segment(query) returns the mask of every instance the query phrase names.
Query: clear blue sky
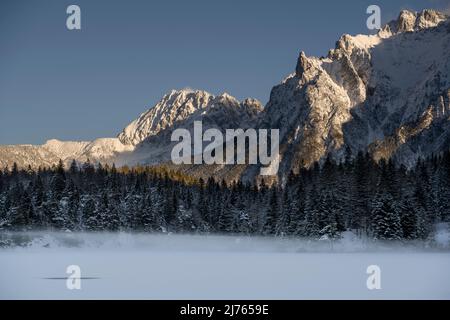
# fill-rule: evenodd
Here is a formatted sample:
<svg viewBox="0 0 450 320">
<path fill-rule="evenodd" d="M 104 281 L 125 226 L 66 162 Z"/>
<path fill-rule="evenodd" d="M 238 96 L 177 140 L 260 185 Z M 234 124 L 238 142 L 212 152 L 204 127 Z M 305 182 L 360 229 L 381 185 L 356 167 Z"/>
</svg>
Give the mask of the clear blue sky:
<svg viewBox="0 0 450 320">
<path fill-rule="evenodd" d="M 369 4 L 380 4 L 383 22 L 394 19 L 401 9 L 450 8 L 450 0 L 425 0 L 377 1 L 355 0 L 351 1 L 319 0 L 309 1 L 289 0 L 166 0 L 162 1 L 116 0 L 0 0 L 0 144 L 42 143 L 51 138 L 66 140 L 90 140 L 95 138 L 116 136 L 125 125 L 155 103 L 169 90 L 187 87 L 206 90 L 216 95 L 225 91 L 238 98 L 255 97 L 266 103 L 272 87 L 294 70 L 299 51 L 303 50 L 309 55 L 325 55 L 343 33 L 366 33 L 366 9 Z M 68 31 L 66 27 L 66 7 L 71 4 L 78 4 L 82 11 L 82 31 Z"/>
</svg>

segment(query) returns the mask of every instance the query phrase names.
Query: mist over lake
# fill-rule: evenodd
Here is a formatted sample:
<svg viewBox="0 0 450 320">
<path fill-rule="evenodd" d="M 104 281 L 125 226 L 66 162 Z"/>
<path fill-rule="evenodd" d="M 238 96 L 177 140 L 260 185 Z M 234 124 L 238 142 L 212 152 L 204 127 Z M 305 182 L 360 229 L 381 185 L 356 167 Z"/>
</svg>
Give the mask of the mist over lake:
<svg viewBox="0 0 450 320">
<path fill-rule="evenodd" d="M 25 233 L 1 233 L 3 247 L 0 251 L 0 299 L 270 299 L 445 299 L 450 297 L 450 255 L 448 249 L 426 248 L 416 243 L 407 245 L 382 244 L 355 240 L 349 235 L 334 243 L 323 241 L 312 242 L 299 239 L 266 238 L 233 236 L 166 235 L 119 233 L 72 233 L 29 232 Z M 70 265 L 78 265 L 81 271 L 81 290 L 69 290 L 66 285 L 68 275 L 65 269 Z M 381 270 L 381 290 L 368 290 L 366 283 L 368 276 L 367 267 L 371 265 L 378 265 Z"/>
</svg>

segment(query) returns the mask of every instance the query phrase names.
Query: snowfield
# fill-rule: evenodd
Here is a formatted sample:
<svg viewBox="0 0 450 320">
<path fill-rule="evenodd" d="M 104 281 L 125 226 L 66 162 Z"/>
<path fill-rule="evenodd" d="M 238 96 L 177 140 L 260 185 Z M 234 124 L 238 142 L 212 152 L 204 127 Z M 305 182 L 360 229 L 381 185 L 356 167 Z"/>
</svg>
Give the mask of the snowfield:
<svg viewBox="0 0 450 320">
<path fill-rule="evenodd" d="M 124 234 L 29 234 L 2 235 L 2 240 L 14 238 L 16 243 L 23 241 L 21 245 L 0 249 L 0 299 L 7 299 L 450 299 L 450 253 L 444 250 L 380 247 L 359 243 L 335 243 L 332 248 L 329 243 L 313 244 L 299 240 L 290 240 L 238 237 Z M 78 265 L 81 269 L 81 290 L 69 290 L 66 286 L 66 268 L 70 265 Z M 378 265 L 381 269 L 381 290 L 367 290 L 366 281 L 369 276 L 366 272 L 368 265 Z"/>
</svg>

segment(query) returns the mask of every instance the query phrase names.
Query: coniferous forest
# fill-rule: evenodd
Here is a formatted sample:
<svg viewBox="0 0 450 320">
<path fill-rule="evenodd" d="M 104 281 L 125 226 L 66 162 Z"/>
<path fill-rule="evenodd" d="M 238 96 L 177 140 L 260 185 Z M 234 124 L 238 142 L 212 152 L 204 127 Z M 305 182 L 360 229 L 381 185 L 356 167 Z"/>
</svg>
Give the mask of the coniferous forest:
<svg viewBox="0 0 450 320">
<path fill-rule="evenodd" d="M 0 171 L 0 230 L 52 229 L 66 231 L 123 231 L 193 233 L 223 233 L 253 235 L 295 236 L 313 239 L 337 239 L 345 231 L 351 231 L 362 237 L 386 240 L 400 240 L 427 239 L 432 233 L 436 224 L 450 221 L 450 153 L 420 161 L 411 169 L 395 166 L 393 162 L 374 162 L 368 155 L 360 154 L 339 164 L 329 158 L 309 169 L 304 169 L 297 175 L 292 174 L 280 185 L 268 185 L 262 180 L 257 185 L 238 182 L 228 185 L 223 181 L 195 179 L 162 167 L 115 168 L 87 162 L 79 166 L 75 161 L 68 169 L 61 163 L 53 168 L 20 170 L 17 166 Z"/>
</svg>

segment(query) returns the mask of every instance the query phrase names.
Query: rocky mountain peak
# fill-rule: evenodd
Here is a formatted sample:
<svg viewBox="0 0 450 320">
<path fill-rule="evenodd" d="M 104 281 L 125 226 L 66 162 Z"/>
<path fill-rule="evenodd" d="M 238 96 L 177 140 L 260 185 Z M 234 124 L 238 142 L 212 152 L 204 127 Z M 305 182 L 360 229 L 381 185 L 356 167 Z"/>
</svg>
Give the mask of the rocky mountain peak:
<svg viewBox="0 0 450 320">
<path fill-rule="evenodd" d="M 448 19 L 448 18 L 449 17 L 442 13 L 435 10 L 430 9 L 426 9 L 421 12 L 418 16 L 418 17 L 416 21 L 416 29 L 420 29 L 419 30 L 427 28 L 435 27 L 442 22 Z"/>
<path fill-rule="evenodd" d="M 207 107 L 214 98 L 214 96 L 205 91 L 188 89 L 181 90 L 173 90 L 162 98 L 159 102 L 128 125 L 118 136 L 119 140 L 123 143 L 129 145 L 137 145 L 149 136 L 155 135 L 161 131 L 173 125 L 175 122 L 184 120 L 191 114 L 199 110 Z"/>
<path fill-rule="evenodd" d="M 401 11 L 397 19 L 388 23 L 382 28 L 378 34 L 381 38 L 386 38 L 398 33 L 418 31 L 438 26 L 442 22 L 447 20 L 448 16 L 438 11 L 431 9 L 426 9 L 420 12 L 417 12 L 406 10 Z"/>
<path fill-rule="evenodd" d="M 401 11 L 397 20 L 397 32 L 404 32 L 413 31 L 415 27 L 417 17 L 417 13 L 408 10 L 405 10 Z"/>
<path fill-rule="evenodd" d="M 382 157 L 412 166 L 418 158 L 439 152 L 443 146 L 450 145 L 450 128 L 445 121 L 450 112 L 447 108 L 447 91 L 450 87 L 450 33 L 448 28 L 440 24 L 449 17 L 434 10 L 425 10 L 419 13 L 403 10 L 397 19 L 391 22 L 375 35 L 343 35 L 325 58 L 308 57 L 302 51 L 298 58 L 294 76 L 290 76 L 273 88 L 270 100 L 261 116 L 261 123 L 268 127 L 280 128 L 281 150 L 287 150 L 281 157 L 280 169 L 285 172 L 296 171 L 303 166 L 309 166 L 330 154 L 339 159 L 346 152 L 370 151 L 377 160 Z M 430 105 L 436 106 L 432 117 L 426 116 Z"/>
<path fill-rule="evenodd" d="M 263 106 L 259 100 L 252 98 L 247 98 L 242 101 L 242 105 L 249 108 L 254 109 L 257 111 L 261 111 L 263 110 Z"/>
<path fill-rule="evenodd" d="M 308 71 L 313 66 L 311 62 L 306 55 L 304 51 L 301 51 L 299 57 L 297 61 L 296 71 L 296 75 L 297 77 L 302 78 L 302 77 L 306 71 Z"/>
<path fill-rule="evenodd" d="M 135 120 L 128 125 L 118 136 L 119 140 L 126 145 L 136 145 L 148 138 L 157 134 L 166 129 L 173 127 L 198 113 L 202 114 L 209 113 L 209 109 L 215 109 L 215 114 L 220 109 L 234 110 L 234 114 L 244 111 L 251 115 L 260 111 L 262 107 L 260 103 L 255 100 L 249 100 L 245 103 L 241 103 L 235 98 L 227 93 L 216 96 L 201 90 L 184 89 L 182 90 L 173 90 L 167 94 L 154 106 L 142 114 Z M 240 110 L 244 105 L 247 110 Z"/>
</svg>

